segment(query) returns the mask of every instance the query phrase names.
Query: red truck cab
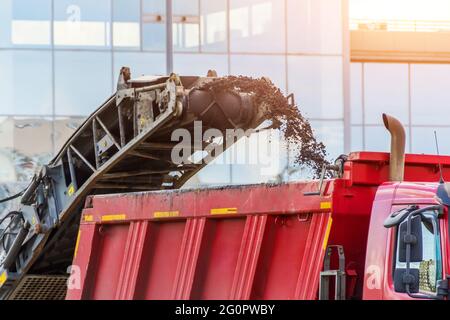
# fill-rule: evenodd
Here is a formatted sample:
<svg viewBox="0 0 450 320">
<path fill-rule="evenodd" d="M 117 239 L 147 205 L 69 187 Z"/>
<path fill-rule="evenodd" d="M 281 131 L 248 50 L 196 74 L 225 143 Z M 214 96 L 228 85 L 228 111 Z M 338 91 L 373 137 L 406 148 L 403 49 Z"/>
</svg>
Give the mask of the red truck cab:
<svg viewBox="0 0 450 320">
<path fill-rule="evenodd" d="M 385 299 L 444 298 L 448 289 L 446 279 L 449 272 L 449 247 L 448 232 L 449 228 L 448 209 L 443 200 L 438 197 L 439 189 L 445 189 L 445 185 L 437 183 L 387 183 L 380 186 L 377 191 L 373 205 L 367 243 L 363 299 Z M 406 226 L 406 219 L 400 224 L 387 228 L 383 225 L 390 214 L 400 212 L 407 208 L 414 210 L 424 210 L 417 222 L 415 246 L 419 246 L 419 257 L 414 258 L 415 261 L 411 263 L 411 269 L 415 272 L 413 280 L 414 294 L 407 294 L 403 286 L 406 263 L 400 256 L 402 237 L 404 237 L 401 226 Z"/>
</svg>

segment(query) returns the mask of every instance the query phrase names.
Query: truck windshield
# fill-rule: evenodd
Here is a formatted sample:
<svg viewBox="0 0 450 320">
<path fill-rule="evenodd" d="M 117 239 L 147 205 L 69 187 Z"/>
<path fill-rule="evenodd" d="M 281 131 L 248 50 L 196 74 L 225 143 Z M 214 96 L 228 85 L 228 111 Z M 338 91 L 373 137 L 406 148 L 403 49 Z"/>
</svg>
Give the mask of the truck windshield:
<svg viewBox="0 0 450 320">
<path fill-rule="evenodd" d="M 411 269 L 419 269 L 419 291 L 423 293 L 436 293 L 436 286 L 438 280 L 442 279 L 442 262 L 441 245 L 439 227 L 435 212 L 430 211 L 423 213 L 421 226 L 422 226 L 423 259 L 421 262 L 412 262 L 410 265 Z M 399 261 L 399 242 L 400 238 L 397 231 L 397 243 L 396 264 L 395 268 L 406 268 L 406 263 Z M 402 224 L 407 222 L 405 220 Z"/>
</svg>

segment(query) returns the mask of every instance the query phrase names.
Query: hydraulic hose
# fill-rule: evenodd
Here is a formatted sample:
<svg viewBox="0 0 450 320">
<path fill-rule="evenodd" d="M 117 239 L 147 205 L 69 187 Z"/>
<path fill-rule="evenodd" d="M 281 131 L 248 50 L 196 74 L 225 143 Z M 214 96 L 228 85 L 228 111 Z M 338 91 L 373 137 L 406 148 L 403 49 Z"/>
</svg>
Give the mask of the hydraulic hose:
<svg viewBox="0 0 450 320">
<path fill-rule="evenodd" d="M 15 199 L 21 196 L 22 196 L 26 189 L 25 189 L 20 192 L 14 195 L 10 196 L 6 198 L 0 199 L 0 203 L 2 203 L 10 201 Z"/>
</svg>

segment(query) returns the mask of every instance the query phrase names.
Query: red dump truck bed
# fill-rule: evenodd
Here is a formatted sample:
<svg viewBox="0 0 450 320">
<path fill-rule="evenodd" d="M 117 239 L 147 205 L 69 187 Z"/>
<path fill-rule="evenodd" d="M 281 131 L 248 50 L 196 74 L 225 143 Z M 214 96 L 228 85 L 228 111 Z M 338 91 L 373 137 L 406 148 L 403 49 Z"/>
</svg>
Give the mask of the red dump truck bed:
<svg viewBox="0 0 450 320">
<path fill-rule="evenodd" d="M 272 299 L 313 299 L 315 295 L 330 223 L 330 198 L 302 197 L 303 192 L 315 191 L 318 186 L 314 183 L 275 186 L 253 186 L 222 189 L 210 189 L 201 191 L 136 193 L 92 198 L 92 208 L 85 209 L 74 264 L 81 267 L 82 290 L 70 290 L 68 298 L 105 299 L 244 299 L 252 298 Z"/>
<path fill-rule="evenodd" d="M 304 193 L 318 191 L 319 182 L 315 181 L 276 185 L 259 185 L 193 190 L 135 193 L 89 197 L 83 212 L 67 298 L 73 299 L 317 299 L 320 273 L 322 268 L 327 245 L 338 244 L 345 247 L 347 282 L 347 298 L 361 298 L 367 236 L 373 199 L 379 185 L 387 180 L 389 155 L 384 153 L 356 153 L 349 156 L 342 178 L 325 181 L 321 195 L 308 195 Z M 439 178 L 438 166 L 439 157 L 419 155 L 406 155 L 405 181 L 428 181 Z M 449 161 L 446 157 L 444 169 L 447 174 Z"/>
</svg>

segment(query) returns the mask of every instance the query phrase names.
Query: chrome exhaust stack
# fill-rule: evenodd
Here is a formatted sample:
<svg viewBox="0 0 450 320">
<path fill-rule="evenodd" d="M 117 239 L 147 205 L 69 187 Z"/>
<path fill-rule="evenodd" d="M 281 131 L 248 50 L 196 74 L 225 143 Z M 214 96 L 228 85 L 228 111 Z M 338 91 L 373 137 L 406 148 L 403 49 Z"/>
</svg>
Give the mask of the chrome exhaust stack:
<svg viewBox="0 0 450 320">
<path fill-rule="evenodd" d="M 393 117 L 383 113 L 383 121 L 386 128 L 391 134 L 390 163 L 389 181 L 404 181 L 405 152 L 405 130 L 403 126 L 399 120 Z"/>
</svg>

